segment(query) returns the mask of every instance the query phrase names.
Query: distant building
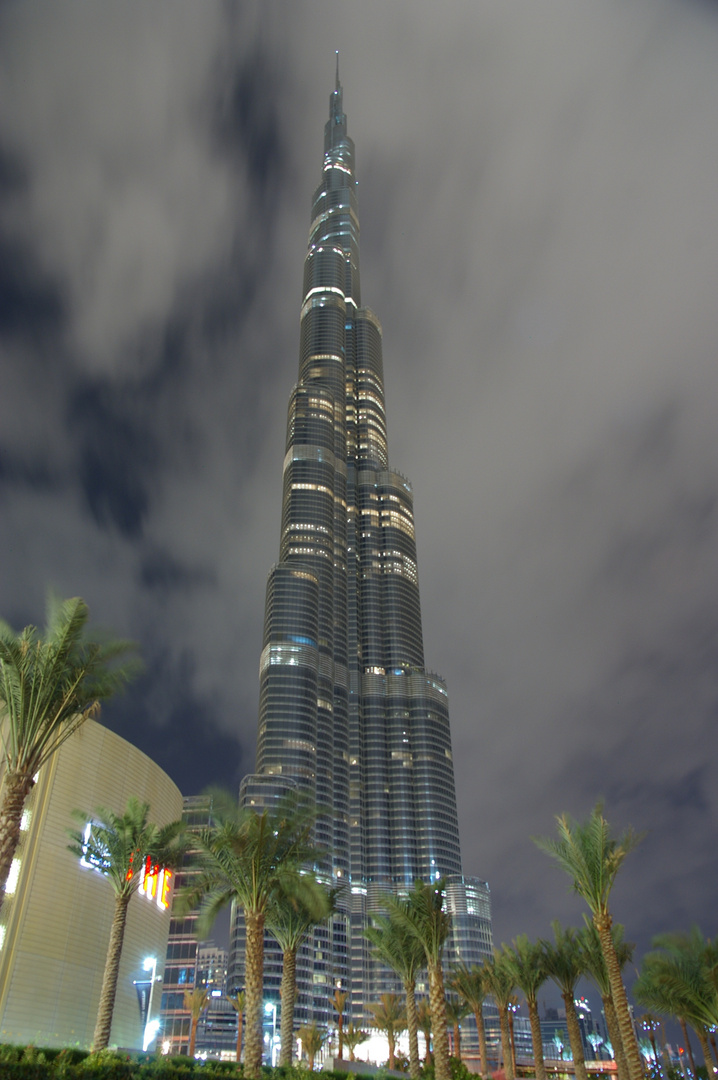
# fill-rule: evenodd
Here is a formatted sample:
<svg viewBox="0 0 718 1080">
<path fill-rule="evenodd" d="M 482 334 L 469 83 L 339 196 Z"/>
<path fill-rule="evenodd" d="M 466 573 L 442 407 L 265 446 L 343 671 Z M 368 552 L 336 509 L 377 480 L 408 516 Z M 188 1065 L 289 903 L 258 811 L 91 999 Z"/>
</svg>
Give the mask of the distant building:
<svg viewBox="0 0 718 1080">
<path fill-rule="evenodd" d="M 68 830 L 81 827 L 72 812 L 77 809 L 86 812 L 88 823 L 98 805 L 122 814 L 131 795 L 151 805 L 151 820 L 161 825 L 179 818 L 183 806 L 180 792 L 168 775 L 139 749 L 95 721 L 88 720 L 42 768 L 26 806 L 21 837 L 0 919 L 0 1041 L 48 1046 L 91 1047 L 115 903 L 114 891 L 107 880 L 68 851 Z M 157 978 L 162 977 L 170 919 L 168 889 L 154 889 L 154 897 L 142 892 L 133 897 L 129 905 L 111 1034 L 111 1044 L 141 1049 L 144 1035 L 135 983 L 148 983 L 144 962 L 148 957 L 157 961 Z M 159 994 L 153 993 L 152 1015 L 158 1012 Z"/>
<path fill-rule="evenodd" d="M 228 949 L 215 945 L 214 941 L 205 941 L 198 944 L 196 956 L 196 966 L 195 985 L 207 987 L 208 991 L 216 991 L 225 992 L 226 986 L 228 959 Z"/>
<path fill-rule="evenodd" d="M 570 1059 L 571 1054 L 565 1015 L 561 1016 L 556 1008 L 548 1007 L 544 1011 L 544 1016 L 540 1019 L 544 1057 L 548 1059 L 559 1060 Z"/>
<path fill-rule="evenodd" d="M 235 1061 L 237 1037 L 237 1012 L 226 996 L 227 980 L 228 951 L 212 942 L 203 942 L 197 948 L 195 985 L 207 987 L 209 995 L 208 1006 L 199 1019 L 195 1047 L 196 1056 Z"/>
<path fill-rule="evenodd" d="M 495 1006 L 488 1002 L 484 1007 L 484 1023 L 487 1045 L 487 1054 L 491 1068 L 503 1066 L 500 1024 L 498 1013 Z M 517 1067 L 533 1064 L 533 1048 L 529 1016 L 514 1014 L 513 1019 L 513 1038 Z M 462 1033 L 462 1058 L 467 1058 L 464 1035 Z M 478 1050 L 471 1050 L 471 1060 L 478 1062 Z M 475 1022 L 473 1028 L 475 1032 Z"/>
</svg>

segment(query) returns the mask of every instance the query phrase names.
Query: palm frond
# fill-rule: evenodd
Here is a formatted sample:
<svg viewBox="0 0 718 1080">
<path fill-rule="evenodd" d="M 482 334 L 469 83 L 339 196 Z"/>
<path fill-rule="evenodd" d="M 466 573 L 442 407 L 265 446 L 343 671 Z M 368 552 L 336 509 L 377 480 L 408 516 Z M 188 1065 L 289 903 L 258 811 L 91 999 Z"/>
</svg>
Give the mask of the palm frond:
<svg viewBox="0 0 718 1080">
<path fill-rule="evenodd" d="M 153 864 L 172 869 L 179 865 L 187 848 L 186 830 L 180 820 L 161 827 L 148 821 L 150 806 L 131 796 L 123 813 L 119 814 L 105 807 L 96 807 L 92 814 L 77 810 L 72 815 L 79 821 L 91 824 L 88 833 L 71 830 L 69 849 L 73 854 L 80 855 L 110 882 L 116 895 L 129 897 L 140 887 L 144 862 L 148 857 Z"/>
<path fill-rule="evenodd" d="M 50 594 L 48 599 L 46 625 L 44 637 L 31 625 L 16 635 L 4 622 L 0 627 L 0 709 L 4 710 L 3 745 L 7 771 L 32 775 L 87 718 L 96 715 L 101 701 L 115 694 L 137 671 L 139 666 L 133 643 L 100 635 L 90 640 L 85 632 L 89 614 L 87 606 L 79 597 L 64 601 Z"/>
<path fill-rule="evenodd" d="M 603 815 L 603 804 L 600 800 L 584 823 L 575 822 L 568 814 L 558 815 L 556 819 L 558 839 L 547 837 L 533 837 L 533 841 L 542 850 L 556 859 L 561 867 L 572 878 L 572 887 L 587 903 L 593 914 L 607 911 L 608 898 L 617 874 L 627 855 L 639 844 L 643 837 L 630 828 L 617 837 L 612 837 L 609 825 Z"/>
</svg>

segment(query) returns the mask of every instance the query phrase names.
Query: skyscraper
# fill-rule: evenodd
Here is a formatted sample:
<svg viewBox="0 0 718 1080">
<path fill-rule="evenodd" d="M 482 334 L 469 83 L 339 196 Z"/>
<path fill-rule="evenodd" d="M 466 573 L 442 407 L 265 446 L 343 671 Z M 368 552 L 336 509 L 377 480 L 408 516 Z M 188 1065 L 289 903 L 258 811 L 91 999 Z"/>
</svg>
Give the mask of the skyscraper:
<svg viewBox="0 0 718 1080">
<path fill-rule="evenodd" d="M 353 141 L 348 135 L 338 71 L 325 130 L 322 178 L 313 198 L 300 318 L 299 376 L 289 401 L 279 559 L 269 574 L 260 673 L 260 696 L 256 772 L 243 781 L 241 796 L 246 805 L 268 806 L 290 787 L 311 792 L 319 809 L 317 839 L 331 855 L 331 876 L 342 888 L 337 915 L 300 956 L 299 1017 L 326 1017 L 334 986 L 351 989 L 353 1014 L 357 1016 L 388 979 L 372 960 L 363 933 L 370 912 L 378 910 L 384 893 L 410 888 L 415 879 L 446 879 L 455 928 L 451 955 L 472 962 L 491 947 L 489 893 L 485 883 L 463 881 L 446 688 L 442 678 L 425 668 L 411 484 L 389 464 L 380 322 L 361 300 L 358 214 Z M 242 947 L 238 931 L 231 980 L 241 981 Z M 266 991 L 271 996 L 279 982 L 269 958 Z"/>
</svg>

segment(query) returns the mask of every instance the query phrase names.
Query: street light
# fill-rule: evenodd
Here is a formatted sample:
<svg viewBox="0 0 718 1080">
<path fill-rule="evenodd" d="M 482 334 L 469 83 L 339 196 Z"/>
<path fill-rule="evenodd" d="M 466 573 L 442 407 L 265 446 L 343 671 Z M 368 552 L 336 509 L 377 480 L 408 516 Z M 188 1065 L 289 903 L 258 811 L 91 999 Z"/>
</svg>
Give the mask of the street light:
<svg viewBox="0 0 718 1080">
<path fill-rule="evenodd" d="M 277 1007 L 276 1002 L 265 1002 L 265 1014 L 272 1015 L 272 1028 L 271 1051 L 271 1065 L 273 1068 L 276 1064 L 276 1029 Z"/>
<path fill-rule="evenodd" d="M 158 1033 L 159 1027 L 159 1020 L 152 1021 L 151 1017 L 153 996 L 157 967 L 157 959 L 154 957 L 146 957 L 143 963 L 143 969 L 148 972 L 151 971 L 151 983 L 146 1021 L 143 1038 L 143 1051 L 146 1052 L 149 1046 Z"/>
</svg>

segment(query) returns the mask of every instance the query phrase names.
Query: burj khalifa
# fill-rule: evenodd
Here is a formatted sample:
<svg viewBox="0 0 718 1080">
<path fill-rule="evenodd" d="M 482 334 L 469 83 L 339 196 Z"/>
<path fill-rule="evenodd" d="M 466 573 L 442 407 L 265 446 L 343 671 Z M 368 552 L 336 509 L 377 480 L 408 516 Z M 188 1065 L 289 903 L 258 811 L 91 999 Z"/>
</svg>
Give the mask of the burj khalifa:
<svg viewBox="0 0 718 1080">
<path fill-rule="evenodd" d="M 486 883 L 463 877 L 453 769 L 447 688 L 442 678 L 425 667 L 412 493 L 409 480 L 389 464 L 381 326 L 376 314 L 362 303 L 354 142 L 349 138 L 338 69 L 325 130 L 321 180 L 313 196 L 301 302 L 298 380 L 289 398 L 283 478 L 279 560 L 269 573 L 262 649 L 256 768 L 241 784 L 243 804 L 266 807 L 291 788 L 310 793 L 318 808 L 317 841 L 330 855 L 332 883 L 339 888 L 337 913 L 305 946 L 299 958 L 297 1022 L 331 1020 L 329 998 L 337 986 L 350 992 L 352 1016 L 360 1018 L 379 992 L 391 987 L 391 977 L 374 960 L 362 930 L 384 894 L 405 891 L 416 881 L 445 878 L 454 929 L 447 957 L 472 964 L 491 951 L 490 897 Z M 243 957 L 241 921 L 235 927 L 233 979 L 240 985 Z M 268 952 L 264 994 L 277 994 L 280 974 Z"/>
</svg>

